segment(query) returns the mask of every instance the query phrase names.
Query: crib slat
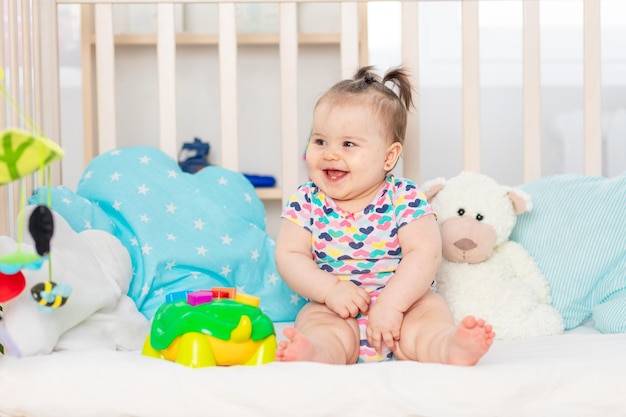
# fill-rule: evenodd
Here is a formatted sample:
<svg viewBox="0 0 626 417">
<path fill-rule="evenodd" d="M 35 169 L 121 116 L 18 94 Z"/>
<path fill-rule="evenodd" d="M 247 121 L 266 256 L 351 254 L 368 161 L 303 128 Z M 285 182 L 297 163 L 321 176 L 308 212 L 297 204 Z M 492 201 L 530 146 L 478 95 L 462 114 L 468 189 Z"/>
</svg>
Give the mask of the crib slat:
<svg viewBox="0 0 626 417">
<path fill-rule="evenodd" d="M 480 172 L 480 94 L 479 49 L 479 6 L 477 0 L 467 0 L 462 2 L 462 114 L 463 148 L 463 169 Z"/>
<path fill-rule="evenodd" d="M 411 72 L 411 80 L 415 89 L 415 92 L 419 91 L 419 8 L 417 2 L 402 2 L 402 61 Z M 420 146 L 419 115 L 419 94 L 413 94 L 415 109 L 408 115 L 407 125 L 407 129 L 404 146 L 403 169 L 403 175 L 419 183 L 420 181 L 420 154 L 419 150 Z"/>
<path fill-rule="evenodd" d="M 601 31 L 600 0 L 585 0 L 584 5 L 584 82 L 584 156 L 584 174 L 589 175 L 602 175 L 602 148 L 601 144 L 602 134 L 601 117 L 602 119 L 601 100 Z"/>
<path fill-rule="evenodd" d="M 341 64 L 342 78 L 350 78 L 355 72 L 359 64 L 358 50 L 359 52 L 358 13 L 357 2 L 341 2 L 341 40 L 340 44 L 341 56 Z"/>
<path fill-rule="evenodd" d="M 297 74 L 298 68 L 297 7 L 296 3 L 280 3 L 280 43 L 279 47 L 280 63 L 280 84 L 281 122 L 281 184 L 284 204 L 298 186 L 299 179 L 298 170 L 298 162 L 300 158 L 298 154 L 298 79 Z"/>
<path fill-rule="evenodd" d="M 33 92 L 32 85 L 32 72 L 29 70 L 32 68 L 31 51 L 31 33 L 30 18 L 31 14 L 30 9 L 30 0 L 22 0 L 22 11 L 21 15 L 22 31 L 22 62 L 23 70 L 22 74 L 23 78 L 23 109 L 26 115 L 32 118 L 33 112 L 33 103 L 32 96 Z"/>
<path fill-rule="evenodd" d="M 112 4 L 95 4 L 95 11 L 96 64 L 98 69 L 96 74 L 98 134 L 98 152 L 101 153 L 108 151 L 117 147 L 116 130 L 115 98 L 114 43 L 113 29 Z"/>
<path fill-rule="evenodd" d="M 219 60 L 220 80 L 221 142 L 221 165 L 229 170 L 239 170 L 239 156 L 237 105 L 237 35 L 236 30 L 235 7 L 234 3 L 219 3 Z"/>
<path fill-rule="evenodd" d="M 8 210 L 10 202 L 8 191 L 8 187 L 0 187 L 0 208 L 2 211 L 2 215 L 0 218 L 0 235 L 10 235 L 10 223 L 8 214 Z M 3 97 L 0 101 L 0 129 L 4 129 L 7 126 L 6 121 L 6 101 Z M 0 41 L 0 68 L 5 68 L 5 39 L 3 35 Z M 0 15 L 5 16 L 5 4 L 3 0 L 0 4 Z M 5 30 L 4 19 L 0 19 L 0 33 L 4 34 Z M 5 83 L 5 79 L 0 80 L 4 86 Z"/>
<path fill-rule="evenodd" d="M 17 1 L 8 1 L 8 14 L 9 20 L 8 24 L 9 42 L 9 57 L 10 61 L 8 78 L 5 74 L 5 86 L 9 86 L 9 93 L 16 102 L 20 103 L 20 91 L 19 82 L 20 64 L 18 56 L 18 18 Z M 19 207 L 19 182 L 14 182 L 6 185 L 7 189 L 7 193 L 10 203 L 8 206 L 8 217 L 10 221 L 14 220 L 17 215 Z M 21 126 L 19 114 L 16 108 L 9 106 L 9 112 L 10 116 L 9 120 L 10 126 L 17 127 Z M 14 232 L 14 227 L 11 223 L 10 231 Z"/>
<path fill-rule="evenodd" d="M 83 131 L 83 162 L 85 166 L 96 156 L 97 152 L 94 141 L 95 127 L 93 98 L 95 93 L 92 80 L 92 76 L 94 69 L 92 64 L 93 52 L 91 38 L 94 31 L 92 19 L 92 5 L 81 5 L 81 35 L 83 38 L 81 44 L 82 93 Z"/>
<path fill-rule="evenodd" d="M 3 97 L 0 101 L 0 128 L 4 128 L 7 126 L 6 121 L 6 101 Z M 3 35 L 0 41 L 0 68 L 5 68 L 5 39 Z M 6 10 L 4 0 L 0 4 L 0 11 L 2 16 L 5 16 Z M 0 33 L 5 34 L 5 24 L 4 19 L 0 19 Z M 4 87 L 6 84 L 6 71 L 4 78 L 0 81 Z"/>
<path fill-rule="evenodd" d="M 56 3 L 52 0 L 44 0 L 37 2 L 33 2 L 34 28 L 38 28 L 37 35 L 37 47 L 35 55 L 35 86 L 39 100 L 37 105 L 40 109 L 41 117 L 36 116 L 37 124 L 48 138 L 62 145 L 61 136 L 60 99 L 60 75 L 58 51 L 58 29 L 57 24 L 58 20 Z M 50 183 L 53 185 L 62 183 L 62 169 L 60 163 L 55 163 L 50 166 Z"/>
<path fill-rule="evenodd" d="M 523 3 L 523 180 L 527 182 L 537 179 L 541 176 L 541 91 L 540 38 L 540 9 L 539 2 L 527 1 Z"/>
<path fill-rule="evenodd" d="M 8 1 L 9 7 L 8 6 L 9 26 L 8 30 L 9 34 L 9 46 L 10 66 L 9 78 L 5 83 L 10 85 L 10 93 L 17 102 L 20 101 L 19 97 L 20 93 L 19 82 L 19 76 L 20 68 L 18 58 L 18 26 L 17 5 L 17 1 Z M 9 112 L 11 116 L 11 126 L 20 126 L 19 114 L 15 108 L 10 108 Z"/>
<path fill-rule="evenodd" d="M 159 108 L 159 139 L 160 149 L 171 157 L 176 158 L 177 154 L 176 106 L 176 81 L 175 72 L 176 56 L 174 14 L 174 4 L 159 4 L 157 10 L 157 17 L 158 21 L 157 30 L 157 51 L 158 73 Z"/>
</svg>

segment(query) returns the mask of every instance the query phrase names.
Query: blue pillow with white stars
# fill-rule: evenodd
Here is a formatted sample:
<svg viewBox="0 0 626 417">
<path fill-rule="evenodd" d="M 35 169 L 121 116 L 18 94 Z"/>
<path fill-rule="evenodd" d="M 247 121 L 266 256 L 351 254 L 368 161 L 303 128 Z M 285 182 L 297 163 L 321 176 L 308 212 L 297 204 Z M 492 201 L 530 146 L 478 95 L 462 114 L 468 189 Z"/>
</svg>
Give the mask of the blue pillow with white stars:
<svg viewBox="0 0 626 417">
<path fill-rule="evenodd" d="M 51 208 L 63 216 L 76 232 L 92 228 L 106 231 L 116 236 L 127 249 L 132 259 L 134 274 L 128 293 L 142 313 L 150 319 L 170 293 L 222 287 L 235 287 L 238 291 L 261 298 L 260 307 L 273 321 L 293 321 L 305 301 L 288 288 L 276 270 L 274 255 L 274 241 L 265 231 L 265 210 L 252 185 L 242 174 L 214 166 L 209 166 L 194 174 L 183 172 L 175 160 L 153 147 L 141 147 L 118 148 L 94 158 L 87 167 L 80 180 L 75 193 L 64 187 L 52 188 Z M 41 188 L 29 200 L 36 204 L 49 190 Z"/>
</svg>

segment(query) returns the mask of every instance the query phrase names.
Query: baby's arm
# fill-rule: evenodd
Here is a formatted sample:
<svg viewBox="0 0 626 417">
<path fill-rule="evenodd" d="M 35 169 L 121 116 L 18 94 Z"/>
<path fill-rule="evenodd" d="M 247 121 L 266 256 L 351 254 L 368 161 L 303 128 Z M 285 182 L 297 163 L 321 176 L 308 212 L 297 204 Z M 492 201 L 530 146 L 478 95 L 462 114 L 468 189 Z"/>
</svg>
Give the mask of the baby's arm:
<svg viewBox="0 0 626 417">
<path fill-rule="evenodd" d="M 402 259 L 397 268 L 393 277 L 378 297 L 378 300 L 370 312 L 367 333 L 368 339 L 374 348 L 378 350 L 383 340 L 388 347 L 394 349 L 395 341 L 399 339 L 402 320 L 406 311 L 429 290 L 441 261 L 442 251 L 440 232 L 434 215 L 426 215 L 400 228 L 398 232 L 398 236 L 402 252 Z"/>
<path fill-rule="evenodd" d="M 289 287 L 294 291 L 304 297 L 325 305 L 343 318 L 354 317 L 360 312 L 367 311 L 369 304 L 369 294 L 363 289 L 358 287 L 349 281 L 341 281 L 335 276 L 320 269 L 312 258 L 311 247 L 311 233 L 305 229 L 289 220 L 282 219 L 276 243 L 275 255 L 278 271 Z"/>
</svg>

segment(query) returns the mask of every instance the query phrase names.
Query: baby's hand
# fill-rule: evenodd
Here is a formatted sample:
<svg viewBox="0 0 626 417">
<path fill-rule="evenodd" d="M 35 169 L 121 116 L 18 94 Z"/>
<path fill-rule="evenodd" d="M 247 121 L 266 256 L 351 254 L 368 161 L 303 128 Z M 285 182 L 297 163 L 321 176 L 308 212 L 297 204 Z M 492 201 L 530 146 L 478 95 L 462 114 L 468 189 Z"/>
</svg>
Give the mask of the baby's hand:
<svg viewBox="0 0 626 417">
<path fill-rule="evenodd" d="M 356 317 L 360 312 L 365 313 L 369 307 L 370 297 L 368 292 L 349 281 L 338 281 L 337 285 L 332 290 L 325 298 L 325 302 L 326 306 L 343 318 Z"/>
<path fill-rule="evenodd" d="M 391 350 L 395 350 L 395 344 L 399 339 L 401 326 L 404 315 L 402 312 L 389 307 L 382 306 L 376 303 L 368 315 L 368 324 L 366 330 L 366 335 L 369 343 L 379 354 L 382 350 L 383 341 Z"/>
</svg>

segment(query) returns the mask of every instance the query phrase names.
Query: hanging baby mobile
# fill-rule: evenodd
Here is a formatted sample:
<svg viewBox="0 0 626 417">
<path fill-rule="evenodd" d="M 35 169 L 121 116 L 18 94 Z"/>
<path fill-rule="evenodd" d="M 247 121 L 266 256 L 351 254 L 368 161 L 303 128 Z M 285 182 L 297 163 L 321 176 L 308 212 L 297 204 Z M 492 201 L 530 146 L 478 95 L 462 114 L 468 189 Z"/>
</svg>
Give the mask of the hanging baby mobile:
<svg viewBox="0 0 626 417">
<path fill-rule="evenodd" d="M 22 269 L 38 270 L 48 260 L 48 280 L 34 285 L 31 290 L 32 297 L 43 313 L 48 313 L 66 303 L 72 289 L 66 284 L 58 284 L 52 281 L 52 267 L 50 242 L 54 231 L 53 217 L 50 208 L 50 164 L 61 159 L 64 154 L 63 149 L 57 144 L 44 136 L 42 132 L 22 110 L 17 103 L 7 92 L 3 85 L 4 73 L 0 67 L 0 92 L 14 109 L 21 115 L 28 131 L 16 128 L 10 128 L 0 131 L 0 187 L 18 180 L 20 185 L 17 233 L 17 247 L 16 252 L 0 255 L 0 303 L 6 302 L 16 297 L 25 289 L 26 283 Z M 47 201 L 41 201 L 34 209 L 29 217 L 28 228 L 35 244 L 36 253 L 22 251 L 23 230 L 25 225 L 24 212 L 26 204 L 26 184 L 24 178 L 38 172 L 38 182 L 48 187 Z M 0 342 L 11 350 L 11 343 L 0 322 Z"/>
</svg>

